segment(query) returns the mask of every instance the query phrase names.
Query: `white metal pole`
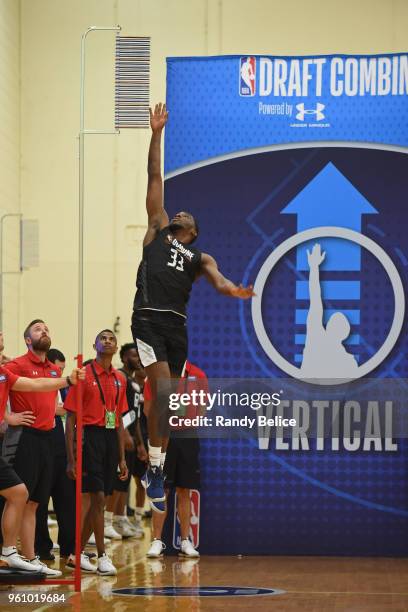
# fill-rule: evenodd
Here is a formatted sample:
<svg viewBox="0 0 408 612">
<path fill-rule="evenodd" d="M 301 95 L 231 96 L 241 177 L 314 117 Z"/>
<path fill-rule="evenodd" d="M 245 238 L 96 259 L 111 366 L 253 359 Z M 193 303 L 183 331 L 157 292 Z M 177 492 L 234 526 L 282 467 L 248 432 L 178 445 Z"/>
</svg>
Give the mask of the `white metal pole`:
<svg viewBox="0 0 408 612">
<path fill-rule="evenodd" d="M 119 32 L 122 28 L 118 25 L 109 27 L 90 26 L 84 33 L 81 40 L 81 64 L 80 87 L 80 120 L 79 143 L 79 237 L 78 278 L 78 355 L 83 355 L 83 321 L 84 265 L 84 156 L 85 144 L 84 140 L 85 134 L 117 134 L 118 130 L 112 131 L 85 130 L 85 44 L 87 35 L 92 31 L 114 31 Z"/>
<path fill-rule="evenodd" d="M 3 265 L 3 232 L 4 220 L 9 217 L 22 217 L 22 213 L 5 213 L 0 219 L 0 331 L 3 331 L 3 278 L 4 274 Z M 21 230 L 20 233 L 20 255 L 22 250 L 21 241 Z M 20 270 L 21 268 L 21 254 L 20 256 Z"/>
</svg>

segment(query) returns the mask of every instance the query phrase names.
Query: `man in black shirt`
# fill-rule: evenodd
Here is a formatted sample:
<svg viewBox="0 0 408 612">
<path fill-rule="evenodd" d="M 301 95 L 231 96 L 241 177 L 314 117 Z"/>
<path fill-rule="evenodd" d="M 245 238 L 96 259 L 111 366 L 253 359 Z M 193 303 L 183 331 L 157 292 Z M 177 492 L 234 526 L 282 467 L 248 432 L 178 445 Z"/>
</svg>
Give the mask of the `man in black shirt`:
<svg viewBox="0 0 408 612">
<path fill-rule="evenodd" d="M 149 449 L 149 467 L 143 479 L 153 510 L 164 512 L 165 498 L 162 472 L 160 466 L 160 454 L 167 441 L 159 427 L 160 412 L 166 408 L 166 392 L 157 382 L 169 380 L 171 376 L 180 377 L 187 356 L 186 307 L 194 281 L 202 274 L 220 294 L 248 300 L 253 294 L 252 287 L 237 286 L 221 274 L 214 258 L 191 246 L 198 235 L 198 223 L 189 212 L 178 212 L 170 222 L 163 204 L 163 183 L 161 173 L 161 135 L 168 118 L 165 105 L 157 104 L 153 113 L 150 109 L 150 121 L 152 132 L 148 158 L 148 183 L 146 205 L 148 217 L 148 227 L 143 243 L 143 257 L 138 270 L 132 322 L 132 333 L 152 388 L 152 404 L 148 417 Z"/>
</svg>

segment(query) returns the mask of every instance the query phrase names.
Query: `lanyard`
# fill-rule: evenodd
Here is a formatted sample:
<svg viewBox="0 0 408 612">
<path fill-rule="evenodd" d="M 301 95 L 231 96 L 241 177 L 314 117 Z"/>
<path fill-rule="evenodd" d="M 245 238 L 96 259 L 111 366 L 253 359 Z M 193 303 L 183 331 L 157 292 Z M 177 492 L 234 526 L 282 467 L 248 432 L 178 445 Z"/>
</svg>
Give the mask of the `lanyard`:
<svg viewBox="0 0 408 612">
<path fill-rule="evenodd" d="M 91 363 L 91 368 L 96 382 L 99 390 L 101 402 L 107 411 L 105 398 L 102 389 L 99 379 L 99 378 L 95 370 L 94 365 L 95 364 Z M 115 379 L 116 391 L 115 406 L 118 406 L 119 400 L 119 386 L 118 381 L 115 374 L 112 372 L 114 379 Z"/>
</svg>

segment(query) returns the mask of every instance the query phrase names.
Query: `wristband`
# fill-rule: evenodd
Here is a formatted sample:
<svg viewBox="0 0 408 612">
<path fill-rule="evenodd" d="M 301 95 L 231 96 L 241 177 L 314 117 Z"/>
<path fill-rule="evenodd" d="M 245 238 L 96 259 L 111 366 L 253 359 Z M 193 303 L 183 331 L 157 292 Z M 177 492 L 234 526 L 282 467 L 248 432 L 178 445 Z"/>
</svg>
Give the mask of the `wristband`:
<svg viewBox="0 0 408 612">
<path fill-rule="evenodd" d="M 70 375 L 66 376 L 66 380 L 67 384 L 69 387 L 73 386 L 73 382 L 72 384 L 70 377 L 68 376 Z"/>
</svg>

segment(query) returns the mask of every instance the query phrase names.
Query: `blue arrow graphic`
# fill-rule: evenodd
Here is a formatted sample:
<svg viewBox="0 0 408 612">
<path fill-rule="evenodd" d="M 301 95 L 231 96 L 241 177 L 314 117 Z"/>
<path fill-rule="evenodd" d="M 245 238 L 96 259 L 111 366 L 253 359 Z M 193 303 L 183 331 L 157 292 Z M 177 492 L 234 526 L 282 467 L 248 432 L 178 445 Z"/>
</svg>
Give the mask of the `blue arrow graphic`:
<svg viewBox="0 0 408 612">
<path fill-rule="evenodd" d="M 297 214 L 297 232 L 320 226 L 333 226 L 350 228 L 361 233 L 362 214 L 377 214 L 377 211 L 354 186 L 332 163 L 328 163 L 295 197 L 281 212 L 285 214 Z M 361 248 L 352 242 L 331 238 L 323 238 L 318 240 L 326 256 L 324 262 L 320 267 L 321 271 L 354 272 L 361 270 Z M 355 301 L 355 309 L 339 309 L 335 312 L 342 312 L 353 326 L 355 331 L 360 322 L 359 302 L 360 294 L 360 282 L 355 280 L 321 280 L 322 300 Z M 306 243 L 298 246 L 296 270 L 309 272 L 307 257 L 307 249 L 311 250 L 313 243 Z M 296 300 L 308 300 L 308 281 L 297 280 L 296 285 Z M 304 330 L 308 310 L 299 307 L 294 314 L 298 332 Z M 354 332 L 344 343 L 358 348 L 360 337 Z M 297 345 L 304 345 L 305 334 L 296 333 L 295 340 Z M 302 362 L 302 354 L 298 352 L 294 356 L 296 364 Z M 325 324 L 332 311 L 326 310 L 324 317 Z M 299 330 L 300 325 L 303 329 Z"/>
<path fill-rule="evenodd" d="M 377 214 L 377 210 L 370 204 L 354 186 L 332 163 L 328 163 L 281 212 L 285 214 L 297 214 L 297 232 L 320 226 L 335 226 L 349 228 L 361 232 L 361 218 L 363 214 Z M 361 260 L 360 247 L 350 242 L 331 238 L 321 240 L 321 249 L 327 251 L 326 258 L 321 267 L 322 271 L 361 271 Z M 297 270 L 309 271 L 306 250 L 312 248 L 309 242 L 297 248 Z"/>
</svg>

